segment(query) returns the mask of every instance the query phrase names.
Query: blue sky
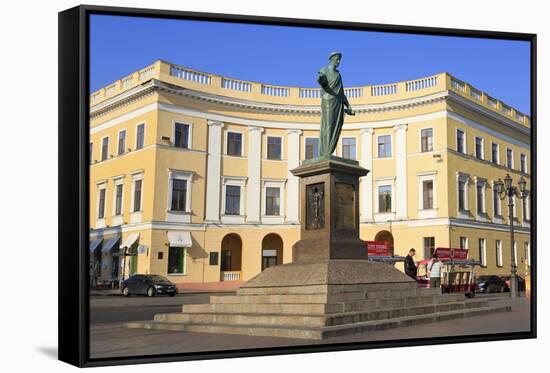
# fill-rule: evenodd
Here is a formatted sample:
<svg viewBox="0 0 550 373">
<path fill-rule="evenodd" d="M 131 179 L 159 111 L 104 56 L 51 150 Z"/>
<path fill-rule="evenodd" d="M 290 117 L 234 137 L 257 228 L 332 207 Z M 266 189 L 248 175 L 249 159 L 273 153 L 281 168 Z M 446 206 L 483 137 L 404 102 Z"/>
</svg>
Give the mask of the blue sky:
<svg viewBox="0 0 550 373">
<path fill-rule="evenodd" d="M 336 49 L 344 53 L 340 69 L 346 87 L 396 82 L 427 76 L 446 71 L 527 114 L 530 114 L 530 59 L 528 42 L 471 38 L 415 35 L 391 33 L 237 24 L 214 22 L 95 15 L 91 17 L 90 51 L 91 87 L 92 92 L 159 59 L 189 68 L 234 78 L 287 86 L 316 87 L 316 71 L 327 63 L 328 54 Z"/>
</svg>

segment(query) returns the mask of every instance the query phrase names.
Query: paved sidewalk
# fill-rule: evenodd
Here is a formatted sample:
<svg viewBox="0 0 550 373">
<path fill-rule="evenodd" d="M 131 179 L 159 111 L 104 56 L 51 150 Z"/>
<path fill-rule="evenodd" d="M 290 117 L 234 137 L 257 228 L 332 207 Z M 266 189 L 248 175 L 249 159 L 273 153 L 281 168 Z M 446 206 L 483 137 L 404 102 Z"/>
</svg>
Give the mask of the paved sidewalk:
<svg viewBox="0 0 550 373">
<path fill-rule="evenodd" d="M 524 298 L 493 297 L 490 305 L 512 305 L 512 312 L 506 312 L 413 326 L 409 327 L 384 330 L 354 335 L 333 338 L 321 341 L 283 338 L 242 336 L 236 335 L 181 332 L 133 329 L 122 328 L 120 323 L 101 324 L 91 327 L 91 358 L 163 354 L 172 353 L 198 352 L 257 348 L 280 347 L 372 341 L 397 340 L 416 338 L 424 338 L 502 333 L 528 331 L 530 327 L 530 299 Z"/>
</svg>

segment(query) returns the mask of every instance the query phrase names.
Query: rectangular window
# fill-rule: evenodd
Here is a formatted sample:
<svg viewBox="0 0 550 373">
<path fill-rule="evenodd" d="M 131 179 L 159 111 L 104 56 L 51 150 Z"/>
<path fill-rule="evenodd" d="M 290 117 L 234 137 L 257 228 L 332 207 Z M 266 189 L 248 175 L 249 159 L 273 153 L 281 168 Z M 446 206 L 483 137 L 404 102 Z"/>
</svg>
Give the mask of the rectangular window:
<svg viewBox="0 0 550 373">
<path fill-rule="evenodd" d="M 503 260 L 502 245 L 502 241 L 500 240 L 496 240 L 496 248 L 495 246 L 496 252 L 496 263 L 497 267 L 502 267 L 503 265 Z"/>
<path fill-rule="evenodd" d="M 459 210 L 463 211 L 466 210 L 466 204 L 465 206 L 466 200 L 466 182 L 463 180 L 459 180 L 458 183 L 458 198 Z"/>
<path fill-rule="evenodd" d="M 493 186 L 493 212 L 494 216 L 501 216 L 500 199 L 498 192 L 498 188 L 495 186 Z"/>
<path fill-rule="evenodd" d="M 119 184 L 114 188 L 116 188 L 115 195 L 115 215 L 121 215 L 122 211 L 122 198 L 123 188 L 123 184 Z"/>
<path fill-rule="evenodd" d="M 488 266 L 487 265 L 486 258 L 486 252 L 485 239 L 481 238 L 479 238 L 479 257 L 480 265 L 484 267 Z"/>
<path fill-rule="evenodd" d="M 475 154 L 476 158 L 480 159 L 484 159 L 483 154 L 483 139 L 479 137 L 476 137 L 475 140 Z"/>
<path fill-rule="evenodd" d="M 89 164 L 92 164 L 93 162 L 93 144 L 91 141 L 89 144 Z"/>
<path fill-rule="evenodd" d="M 172 188 L 171 211 L 186 211 L 187 184 L 187 180 L 176 179 L 172 179 Z"/>
<path fill-rule="evenodd" d="M 226 188 L 225 215 L 240 215 L 240 186 L 227 185 Z"/>
<path fill-rule="evenodd" d="M 523 199 L 522 202 L 522 211 L 523 221 L 530 221 L 530 218 L 528 212 L 528 208 L 529 198 L 527 195 L 527 198 Z"/>
<path fill-rule="evenodd" d="M 282 141 L 281 137 L 276 137 L 268 136 L 267 139 L 267 158 L 270 159 L 274 160 L 278 160 L 282 159 Z"/>
<path fill-rule="evenodd" d="M 174 145 L 175 147 L 188 149 L 189 147 L 189 132 L 190 126 L 187 124 L 179 123 L 175 123 L 174 126 Z"/>
<path fill-rule="evenodd" d="M 117 154 L 120 155 L 124 154 L 125 150 L 126 142 L 126 130 L 123 130 L 118 133 L 118 149 Z"/>
<path fill-rule="evenodd" d="M 314 159 L 318 157 L 319 157 L 319 138 L 306 138 L 305 141 L 305 159 Z"/>
<path fill-rule="evenodd" d="M 392 210 L 391 201 L 392 195 L 392 190 L 391 186 L 379 186 L 379 212 L 382 213 L 391 212 Z"/>
<path fill-rule="evenodd" d="M 98 215 L 98 219 L 103 219 L 105 216 L 105 203 L 106 189 L 104 188 L 99 190 L 99 196 Z"/>
<path fill-rule="evenodd" d="M 210 252 L 209 255 L 209 265 L 213 266 L 217 266 L 219 261 L 219 253 L 217 252 Z"/>
<path fill-rule="evenodd" d="M 530 242 L 524 242 L 524 252 L 526 260 L 528 267 L 531 267 L 531 257 L 530 246 Z"/>
<path fill-rule="evenodd" d="M 356 158 L 356 139 L 354 138 L 342 138 L 342 157 L 345 158 L 355 160 Z"/>
<path fill-rule="evenodd" d="M 456 136 L 457 134 L 456 142 L 457 148 L 457 152 L 464 153 L 466 152 L 465 147 L 465 134 L 463 130 L 457 129 Z"/>
<path fill-rule="evenodd" d="M 426 152 L 433 151 L 433 131 L 432 127 L 427 129 L 422 129 L 421 132 L 421 152 Z"/>
<path fill-rule="evenodd" d="M 526 173 L 527 171 L 527 167 L 526 156 L 525 154 L 521 154 L 520 157 L 520 170 L 522 173 Z"/>
<path fill-rule="evenodd" d="M 141 204 L 142 184 L 142 180 L 135 180 L 134 183 L 134 203 L 133 210 L 134 212 L 139 211 L 141 211 Z"/>
<path fill-rule="evenodd" d="M 266 187 L 266 215 L 273 216 L 280 216 L 280 188 L 270 187 Z"/>
<path fill-rule="evenodd" d="M 167 274 L 184 274 L 185 264 L 185 248 L 179 247 L 169 247 L 168 258 L 168 263 Z"/>
<path fill-rule="evenodd" d="M 460 249 L 468 249 L 468 244 L 467 237 L 465 237 L 461 236 L 460 239 Z"/>
<path fill-rule="evenodd" d="M 423 190 L 423 209 L 433 209 L 433 180 L 426 180 L 422 182 Z"/>
<path fill-rule="evenodd" d="M 379 136 L 378 139 L 378 157 L 381 158 L 391 157 L 391 136 L 389 135 L 385 135 L 383 136 Z"/>
<path fill-rule="evenodd" d="M 104 161 L 108 159 L 108 151 L 109 139 L 110 138 L 106 137 L 102 139 L 102 145 L 101 160 Z"/>
<path fill-rule="evenodd" d="M 478 182 L 476 185 L 477 214 L 481 214 L 485 213 L 484 192 L 484 184 Z"/>
<path fill-rule="evenodd" d="M 242 134 L 238 133 L 230 132 L 228 132 L 227 137 L 227 153 L 228 155 L 237 156 L 241 156 L 242 154 Z"/>
<path fill-rule="evenodd" d="M 513 151 L 511 149 L 507 149 L 507 161 L 506 165 L 508 168 L 513 169 Z"/>
<path fill-rule="evenodd" d="M 143 148 L 144 144 L 144 128 L 145 124 L 142 123 L 137 126 L 136 137 L 136 150 Z"/>
<path fill-rule="evenodd" d="M 492 160 L 491 158 L 492 163 L 499 165 L 499 153 L 498 144 L 494 143 L 492 143 Z"/>
<path fill-rule="evenodd" d="M 424 258 L 431 258 L 435 250 L 435 237 L 425 237 L 424 236 L 423 241 Z"/>
</svg>

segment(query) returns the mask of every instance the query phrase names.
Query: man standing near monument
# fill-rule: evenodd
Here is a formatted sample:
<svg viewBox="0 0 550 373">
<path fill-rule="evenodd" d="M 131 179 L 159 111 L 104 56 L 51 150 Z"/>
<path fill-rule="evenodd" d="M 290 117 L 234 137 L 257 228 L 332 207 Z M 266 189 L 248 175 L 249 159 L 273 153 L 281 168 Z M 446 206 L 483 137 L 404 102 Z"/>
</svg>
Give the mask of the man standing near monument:
<svg viewBox="0 0 550 373">
<path fill-rule="evenodd" d="M 320 69 L 317 80 L 322 88 L 320 143 L 319 153 L 321 158 L 330 156 L 334 151 L 336 147 L 344 121 L 344 113 L 351 115 L 356 115 L 352 109 L 345 94 L 341 76 L 337 68 L 340 63 L 342 55 L 340 52 L 334 52 L 329 55 L 329 65 Z"/>
</svg>

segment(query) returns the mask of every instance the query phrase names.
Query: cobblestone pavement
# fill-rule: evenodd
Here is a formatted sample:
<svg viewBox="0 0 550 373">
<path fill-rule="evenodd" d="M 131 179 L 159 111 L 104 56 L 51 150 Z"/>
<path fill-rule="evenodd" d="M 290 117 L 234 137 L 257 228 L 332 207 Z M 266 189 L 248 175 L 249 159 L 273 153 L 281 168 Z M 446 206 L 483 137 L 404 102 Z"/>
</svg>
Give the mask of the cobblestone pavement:
<svg viewBox="0 0 550 373">
<path fill-rule="evenodd" d="M 320 341 L 311 340 L 265 337 L 257 337 L 234 335 L 167 331 L 132 329 L 122 328 L 121 323 L 103 323 L 92 325 L 90 333 L 91 351 L 91 358 L 132 356 L 162 354 L 249 349 L 343 343 L 409 339 L 414 338 L 429 338 L 445 336 L 458 336 L 529 331 L 530 327 L 530 300 L 525 298 L 505 298 L 501 297 L 491 299 L 491 305 L 512 305 L 512 312 L 507 312 L 406 327 L 332 338 Z"/>
</svg>

